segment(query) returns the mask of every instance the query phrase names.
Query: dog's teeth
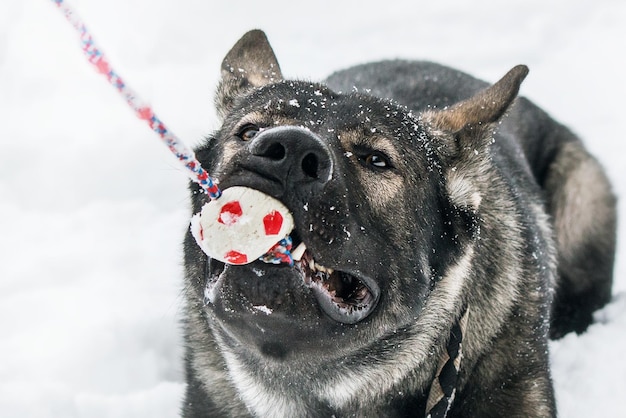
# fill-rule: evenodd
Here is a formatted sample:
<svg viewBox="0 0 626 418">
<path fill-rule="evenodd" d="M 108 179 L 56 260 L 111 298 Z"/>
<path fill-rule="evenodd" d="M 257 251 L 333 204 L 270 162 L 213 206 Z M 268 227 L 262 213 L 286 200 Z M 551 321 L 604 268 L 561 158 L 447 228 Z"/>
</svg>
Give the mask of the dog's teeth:
<svg viewBox="0 0 626 418">
<path fill-rule="evenodd" d="M 294 261 L 300 261 L 303 255 L 306 250 L 306 246 L 302 241 L 291 253 L 292 257 Z"/>
<path fill-rule="evenodd" d="M 322 273 L 328 276 L 334 273 L 334 269 L 325 267 L 316 263 L 314 259 L 308 259 L 308 267 L 311 272 L 318 273 Z M 302 256 L 304 249 L 300 249 L 305 245 L 301 243 L 292 253 L 294 260 L 298 261 Z"/>
<path fill-rule="evenodd" d="M 315 264 L 314 266 L 314 270 L 320 272 L 322 272 L 328 275 L 332 274 L 334 271 L 333 269 L 322 266 L 318 264 Z"/>
</svg>

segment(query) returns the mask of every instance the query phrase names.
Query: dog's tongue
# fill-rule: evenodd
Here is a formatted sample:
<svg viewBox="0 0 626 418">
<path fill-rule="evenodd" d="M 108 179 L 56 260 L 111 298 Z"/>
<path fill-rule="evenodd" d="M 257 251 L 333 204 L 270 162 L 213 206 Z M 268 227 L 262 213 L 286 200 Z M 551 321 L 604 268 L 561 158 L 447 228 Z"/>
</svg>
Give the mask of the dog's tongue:
<svg viewBox="0 0 626 418">
<path fill-rule="evenodd" d="M 191 224 L 191 231 L 198 244 L 206 254 L 210 257 L 229 264 L 241 265 L 255 261 L 277 247 L 277 243 L 288 236 L 294 226 L 293 217 L 287 208 L 279 201 L 257 190 L 245 187 L 236 186 L 223 190 L 220 198 L 209 202 L 204 205 L 200 213 L 193 216 Z"/>
</svg>

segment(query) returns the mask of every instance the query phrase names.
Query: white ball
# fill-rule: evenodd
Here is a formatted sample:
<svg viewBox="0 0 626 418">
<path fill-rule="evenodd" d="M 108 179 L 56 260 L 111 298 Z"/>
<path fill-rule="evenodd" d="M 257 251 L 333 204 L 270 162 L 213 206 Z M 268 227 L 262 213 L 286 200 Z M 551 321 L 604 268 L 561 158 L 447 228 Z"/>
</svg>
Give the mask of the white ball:
<svg viewBox="0 0 626 418">
<path fill-rule="evenodd" d="M 226 263 L 239 265 L 253 262 L 266 253 L 279 241 L 284 238 L 292 231 L 294 224 L 292 215 L 289 211 L 280 201 L 257 190 L 240 186 L 235 186 L 222 191 L 221 197 L 205 204 L 200 212 L 192 217 L 191 230 L 197 242 L 205 253 L 210 257 Z"/>
</svg>

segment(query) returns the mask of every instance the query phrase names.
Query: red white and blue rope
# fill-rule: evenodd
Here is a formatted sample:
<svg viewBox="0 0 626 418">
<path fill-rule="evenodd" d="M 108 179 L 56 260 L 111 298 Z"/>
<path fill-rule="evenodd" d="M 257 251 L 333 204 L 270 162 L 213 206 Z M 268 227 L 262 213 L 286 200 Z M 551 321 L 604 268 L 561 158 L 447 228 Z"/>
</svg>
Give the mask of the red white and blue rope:
<svg viewBox="0 0 626 418">
<path fill-rule="evenodd" d="M 157 133 L 164 143 L 189 172 L 191 179 L 199 184 L 212 199 L 216 199 L 222 194 L 216 183 L 201 166 L 192 149 L 186 146 L 177 136 L 173 134 L 155 114 L 151 107 L 145 104 L 138 96 L 113 69 L 101 51 L 96 45 L 91 35 L 84 24 L 73 10 L 62 0 L 52 0 L 79 34 L 82 49 L 90 63 L 95 66 L 98 71 L 106 77 L 111 85 L 118 91 L 140 119 L 145 120 L 153 131 Z"/>
<path fill-rule="evenodd" d="M 79 34 L 82 49 L 90 63 L 95 66 L 98 71 L 105 76 L 111 85 L 118 91 L 140 119 L 145 120 L 153 131 L 157 133 L 163 142 L 184 166 L 188 171 L 192 180 L 199 184 L 212 200 L 219 198 L 221 193 L 216 181 L 203 169 L 194 152 L 181 141 L 178 137 L 173 134 L 155 114 L 151 107 L 145 104 L 139 97 L 123 80 L 113 69 L 100 50 L 96 45 L 85 25 L 70 6 L 62 0 L 52 0 Z M 291 237 L 286 237 L 275 245 L 265 256 L 261 257 L 264 262 L 277 264 L 284 263 L 293 265 L 293 259 L 290 252 L 291 248 Z"/>
</svg>

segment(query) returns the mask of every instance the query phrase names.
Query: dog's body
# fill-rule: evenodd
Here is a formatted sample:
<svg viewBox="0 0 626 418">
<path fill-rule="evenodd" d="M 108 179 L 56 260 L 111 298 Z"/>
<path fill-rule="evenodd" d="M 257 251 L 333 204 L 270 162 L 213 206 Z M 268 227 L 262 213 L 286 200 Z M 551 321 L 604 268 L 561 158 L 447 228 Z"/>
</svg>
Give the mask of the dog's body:
<svg viewBox="0 0 626 418">
<path fill-rule="evenodd" d="M 295 219 L 294 244 L 305 243 L 307 251 L 294 268 L 256 262 L 247 266 L 229 266 L 206 258 L 189 233 L 184 244 L 188 292 L 186 331 L 188 390 L 183 412 L 186 417 L 325 417 L 478 416 L 555 416 L 555 405 L 548 363 L 547 340 L 573 330 L 581 333 L 592 321 L 592 312 L 610 299 L 615 240 L 615 200 L 601 167 L 585 150 L 578 138 L 524 98 L 513 101 L 527 70 L 518 66 L 492 87 L 457 71 L 431 63 L 391 61 L 359 66 L 332 75 L 325 84 L 283 80 L 275 56 L 261 31 L 247 33 L 225 57 L 217 101 L 224 125 L 196 152 L 203 165 L 219 179 L 222 188 L 239 185 L 255 188 L 284 202 Z M 437 416 L 428 399 L 445 351 L 462 328 L 460 364 L 447 412 Z M 198 212 L 207 199 L 193 187 L 193 211 Z"/>
</svg>

